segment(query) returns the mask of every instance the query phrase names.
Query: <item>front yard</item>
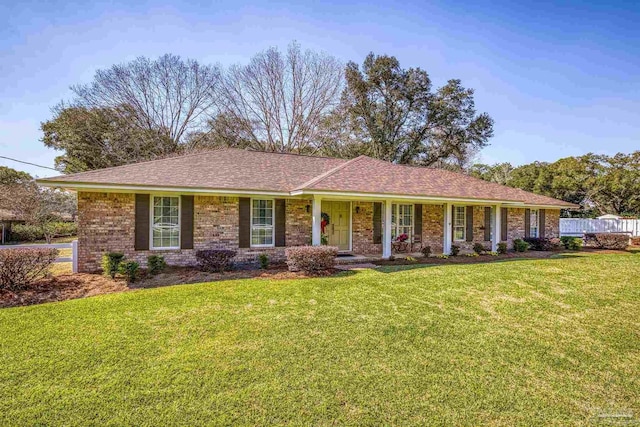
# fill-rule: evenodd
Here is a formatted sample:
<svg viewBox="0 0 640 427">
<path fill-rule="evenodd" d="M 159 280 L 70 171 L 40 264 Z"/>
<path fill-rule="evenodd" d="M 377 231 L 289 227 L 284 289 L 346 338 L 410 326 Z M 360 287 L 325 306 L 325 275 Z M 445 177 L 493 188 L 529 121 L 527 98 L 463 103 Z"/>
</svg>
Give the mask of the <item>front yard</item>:
<svg viewBox="0 0 640 427">
<path fill-rule="evenodd" d="M 212 424 L 377 425 L 381 424 L 444 425 L 585 425 L 610 420 L 605 416 L 628 416 L 640 423 L 640 256 L 636 254 L 577 254 L 534 260 L 516 260 L 470 265 L 390 266 L 315 279 L 293 280 L 248 279 L 145 289 L 55 303 L 0 310 L 0 425 L 195 425 Z"/>
</svg>

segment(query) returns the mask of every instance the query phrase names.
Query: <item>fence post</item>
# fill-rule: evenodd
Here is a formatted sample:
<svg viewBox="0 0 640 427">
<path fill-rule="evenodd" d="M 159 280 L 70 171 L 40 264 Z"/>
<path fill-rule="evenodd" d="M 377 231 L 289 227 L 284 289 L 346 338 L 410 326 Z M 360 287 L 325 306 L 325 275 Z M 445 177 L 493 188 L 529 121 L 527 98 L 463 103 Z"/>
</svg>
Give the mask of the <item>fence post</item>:
<svg viewBox="0 0 640 427">
<path fill-rule="evenodd" d="M 78 273 L 78 240 L 73 240 L 72 243 L 72 272 L 74 273 Z"/>
</svg>

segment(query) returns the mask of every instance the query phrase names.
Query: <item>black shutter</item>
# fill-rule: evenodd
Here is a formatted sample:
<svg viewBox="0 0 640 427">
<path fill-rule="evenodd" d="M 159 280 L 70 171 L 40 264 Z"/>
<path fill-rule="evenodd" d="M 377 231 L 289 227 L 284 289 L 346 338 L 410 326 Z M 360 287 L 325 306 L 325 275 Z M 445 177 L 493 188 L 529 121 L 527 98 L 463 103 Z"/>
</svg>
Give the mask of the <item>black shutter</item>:
<svg viewBox="0 0 640 427">
<path fill-rule="evenodd" d="M 423 205 L 421 204 L 418 204 L 414 205 L 414 235 L 417 236 L 422 236 L 422 215 Z"/>
<path fill-rule="evenodd" d="M 181 200 L 181 249 L 193 249 L 194 245 L 194 196 L 190 195 L 182 195 Z"/>
<path fill-rule="evenodd" d="M 284 247 L 286 244 L 286 199 L 275 199 L 275 247 Z"/>
<path fill-rule="evenodd" d="M 527 238 L 531 237 L 530 236 L 530 209 L 525 209 L 524 227 L 525 227 L 524 237 Z"/>
<path fill-rule="evenodd" d="M 149 250 L 150 216 L 150 195 L 146 194 L 135 194 L 135 234 L 134 249 L 138 251 L 141 250 Z"/>
<path fill-rule="evenodd" d="M 546 213 L 544 209 L 540 209 L 539 212 L 539 237 L 541 238 L 545 238 L 545 219 Z"/>
<path fill-rule="evenodd" d="M 501 240 L 503 241 L 507 241 L 508 237 L 508 209 L 506 208 L 501 208 Z"/>
<path fill-rule="evenodd" d="M 251 205 L 250 198 L 239 198 L 239 248 L 250 248 L 251 209 Z"/>
<path fill-rule="evenodd" d="M 491 216 L 492 208 L 490 207 L 485 207 L 484 210 L 484 240 L 486 241 L 490 241 L 491 239 L 491 230 L 492 226 L 491 221 Z"/>
<path fill-rule="evenodd" d="M 382 203 L 374 202 L 373 205 L 373 243 L 378 244 L 382 243 Z"/>
<path fill-rule="evenodd" d="M 469 242 L 473 241 L 473 213 L 474 207 L 472 206 L 467 206 L 466 209 L 466 241 Z"/>
</svg>

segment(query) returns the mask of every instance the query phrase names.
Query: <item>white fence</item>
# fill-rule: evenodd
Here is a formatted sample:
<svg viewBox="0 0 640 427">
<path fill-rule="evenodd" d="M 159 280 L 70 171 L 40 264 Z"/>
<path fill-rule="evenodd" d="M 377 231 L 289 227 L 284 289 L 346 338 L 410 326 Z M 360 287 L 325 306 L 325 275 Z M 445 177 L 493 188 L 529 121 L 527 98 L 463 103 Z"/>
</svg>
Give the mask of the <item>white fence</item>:
<svg viewBox="0 0 640 427">
<path fill-rule="evenodd" d="M 581 236 L 585 233 L 607 232 L 618 233 L 628 233 L 632 236 L 640 236 L 640 219 L 594 219 L 572 218 L 560 218 L 560 236 Z"/>
</svg>

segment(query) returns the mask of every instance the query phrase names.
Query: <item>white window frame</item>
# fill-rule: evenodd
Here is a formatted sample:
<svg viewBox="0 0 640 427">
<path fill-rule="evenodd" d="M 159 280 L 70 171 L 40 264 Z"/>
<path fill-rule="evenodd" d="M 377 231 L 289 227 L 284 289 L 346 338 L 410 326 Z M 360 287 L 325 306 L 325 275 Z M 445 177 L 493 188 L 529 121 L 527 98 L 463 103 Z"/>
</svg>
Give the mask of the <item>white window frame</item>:
<svg viewBox="0 0 640 427">
<path fill-rule="evenodd" d="M 411 212 L 411 220 L 410 231 L 407 233 L 409 240 L 412 240 L 414 234 L 415 220 L 415 205 L 408 203 L 394 203 L 392 205 L 392 240 L 394 240 L 401 234 L 400 229 L 409 227 L 405 225 L 399 225 L 399 216 L 400 206 L 410 206 Z M 393 221 L 394 217 L 396 221 Z"/>
<path fill-rule="evenodd" d="M 182 235 L 181 218 L 182 209 L 181 204 L 182 197 L 180 195 L 170 194 L 150 194 L 149 233 L 149 246 L 150 250 L 172 250 L 181 249 L 181 239 Z M 166 247 L 162 246 L 158 247 L 154 246 L 153 240 L 154 212 L 154 198 L 163 198 L 166 197 L 178 198 L 178 246 L 172 246 Z"/>
<path fill-rule="evenodd" d="M 251 198 L 250 201 L 250 247 L 255 248 L 264 248 L 275 247 L 275 231 L 276 227 L 275 208 L 275 199 L 271 198 L 261 198 Z M 254 226 L 253 222 L 254 214 L 253 216 L 254 207 L 253 205 L 254 201 L 263 201 L 261 200 L 272 201 L 272 227 L 271 225 L 272 233 L 272 244 L 265 244 L 257 245 L 253 244 L 253 232 Z"/>
<path fill-rule="evenodd" d="M 466 241 L 466 220 L 467 222 L 466 213 L 466 206 L 453 205 L 452 222 L 453 226 L 452 233 L 452 240 L 455 242 L 461 242 Z M 462 226 L 456 226 L 456 213 L 458 209 L 462 209 Z M 462 238 L 456 240 L 456 228 L 462 227 Z"/>
<path fill-rule="evenodd" d="M 538 209 L 530 209 L 529 214 L 529 234 L 531 238 L 538 238 L 540 233 L 539 226 L 540 210 Z M 534 215 L 535 212 L 535 222 L 531 220 Z"/>
</svg>

